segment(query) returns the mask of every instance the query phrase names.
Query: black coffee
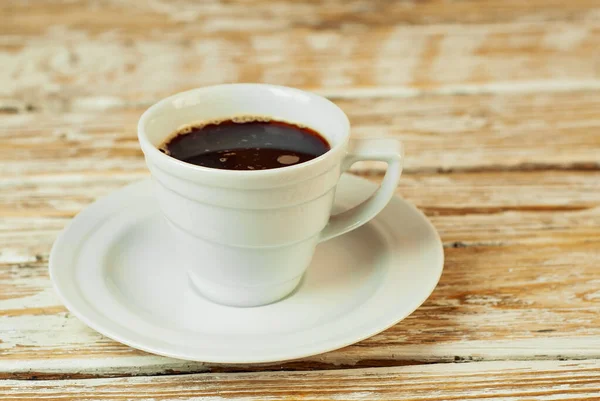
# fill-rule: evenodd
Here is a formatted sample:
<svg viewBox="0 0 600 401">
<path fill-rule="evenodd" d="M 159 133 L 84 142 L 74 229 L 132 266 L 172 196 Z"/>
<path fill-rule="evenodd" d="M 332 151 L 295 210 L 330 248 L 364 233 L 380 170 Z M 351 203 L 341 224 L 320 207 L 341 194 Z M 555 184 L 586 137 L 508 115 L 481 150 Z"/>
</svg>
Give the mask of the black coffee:
<svg viewBox="0 0 600 401">
<path fill-rule="evenodd" d="M 160 147 L 161 151 L 179 160 L 196 165 L 212 168 L 234 170 L 261 170 L 278 168 L 295 165 L 311 160 L 327 152 L 330 148 L 327 140 L 314 130 L 289 123 L 278 121 L 251 121 L 250 117 L 241 119 L 220 121 L 203 125 L 191 126 L 179 131 Z"/>
</svg>

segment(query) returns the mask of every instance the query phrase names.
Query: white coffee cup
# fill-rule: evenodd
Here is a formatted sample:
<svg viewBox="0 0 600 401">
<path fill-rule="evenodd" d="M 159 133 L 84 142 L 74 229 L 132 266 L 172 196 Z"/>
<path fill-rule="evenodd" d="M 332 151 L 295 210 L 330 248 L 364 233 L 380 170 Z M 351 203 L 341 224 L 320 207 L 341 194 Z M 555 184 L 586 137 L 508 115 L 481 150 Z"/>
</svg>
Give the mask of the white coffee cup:
<svg viewBox="0 0 600 401">
<path fill-rule="evenodd" d="M 177 94 L 155 104 L 142 115 L 138 127 L 139 141 L 154 182 L 154 193 L 174 236 L 176 262 L 184 265 L 194 286 L 205 297 L 218 303 L 234 306 L 259 306 L 279 300 L 294 290 L 310 263 L 317 244 L 361 226 L 383 209 L 393 195 L 402 170 L 403 147 L 398 139 L 350 139 L 350 125 L 347 117 L 339 107 L 323 97 L 293 88 L 261 84 L 229 84 L 201 88 Z M 320 157 L 297 165 L 267 170 L 242 171 L 207 168 L 182 162 L 159 151 L 158 147 L 180 127 L 198 122 L 224 119 L 239 116 L 264 116 L 309 127 L 320 133 L 331 144 L 331 149 Z M 331 216 L 336 187 L 342 173 L 359 160 L 378 160 L 388 163 L 386 175 L 376 193 L 363 203 L 345 212 Z"/>
</svg>

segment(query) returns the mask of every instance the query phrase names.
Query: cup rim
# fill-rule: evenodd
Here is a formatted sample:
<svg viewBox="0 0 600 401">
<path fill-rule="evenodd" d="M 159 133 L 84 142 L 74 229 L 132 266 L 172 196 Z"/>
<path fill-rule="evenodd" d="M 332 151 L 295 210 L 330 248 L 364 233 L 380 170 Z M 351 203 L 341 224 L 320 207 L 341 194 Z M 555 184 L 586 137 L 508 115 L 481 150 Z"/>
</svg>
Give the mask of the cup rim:
<svg viewBox="0 0 600 401">
<path fill-rule="evenodd" d="M 301 170 L 305 170 L 322 163 L 346 145 L 349 139 L 350 131 L 350 123 L 348 118 L 341 108 L 327 98 L 314 93 L 291 87 L 278 85 L 255 83 L 234 83 L 230 84 L 221 84 L 202 87 L 176 93 L 160 100 L 145 110 L 138 121 L 137 134 L 142 150 L 146 157 L 152 157 L 159 165 L 170 166 L 179 170 L 186 169 L 186 174 L 209 174 L 214 176 L 242 178 L 250 178 L 255 179 L 271 177 L 284 174 L 294 174 Z M 160 151 L 147 137 L 145 127 L 149 120 L 162 108 L 179 98 L 187 95 L 213 91 L 232 87 L 266 89 L 270 88 L 299 94 L 323 101 L 332 106 L 342 121 L 346 134 L 344 138 L 336 143 L 325 153 L 313 159 L 296 165 L 262 170 L 233 170 L 213 168 L 196 165 L 179 160 Z"/>
</svg>

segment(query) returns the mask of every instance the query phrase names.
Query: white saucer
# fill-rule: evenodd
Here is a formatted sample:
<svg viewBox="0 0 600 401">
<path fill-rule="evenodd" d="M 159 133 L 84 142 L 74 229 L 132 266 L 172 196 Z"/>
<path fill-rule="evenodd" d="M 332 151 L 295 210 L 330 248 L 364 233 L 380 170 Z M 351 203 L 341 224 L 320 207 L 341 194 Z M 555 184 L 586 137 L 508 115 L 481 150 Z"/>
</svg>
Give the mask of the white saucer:
<svg viewBox="0 0 600 401">
<path fill-rule="evenodd" d="M 171 262 L 171 238 L 151 193 L 150 179 L 128 186 L 96 202 L 78 215 L 54 243 L 50 259 L 50 273 L 56 289 L 68 309 L 89 326 L 106 336 L 135 348 L 161 355 L 190 360 L 225 363 L 252 363 L 281 361 L 314 355 L 349 345 L 383 331 L 406 317 L 425 301 L 437 284 L 443 268 L 443 249 L 439 236 L 423 214 L 398 196 L 371 222 L 352 232 L 319 245 L 314 260 L 298 289 L 282 301 L 257 308 L 235 308 L 215 304 L 199 296 L 188 283 L 186 273 Z M 336 210 L 346 209 L 367 198 L 377 187 L 374 183 L 346 174 L 341 180 L 336 198 Z"/>
</svg>

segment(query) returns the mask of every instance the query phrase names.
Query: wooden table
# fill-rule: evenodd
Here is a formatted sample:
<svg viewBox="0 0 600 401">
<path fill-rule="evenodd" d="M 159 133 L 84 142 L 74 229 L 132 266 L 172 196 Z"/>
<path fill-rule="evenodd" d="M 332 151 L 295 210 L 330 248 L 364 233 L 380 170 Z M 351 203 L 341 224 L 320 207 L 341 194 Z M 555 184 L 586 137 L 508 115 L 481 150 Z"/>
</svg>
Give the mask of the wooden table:
<svg viewBox="0 0 600 401">
<path fill-rule="evenodd" d="M 0 11 L 0 400 L 42 399 L 46 400 L 213 399 L 468 399 L 600 399 L 600 0 L 329 1 L 178 1 L 154 0 L 146 2 L 58 0 L 32 2 L 3 0 Z M 422 208 L 438 229 L 445 245 L 446 265 L 440 284 L 427 302 L 407 319 L 379 335 L 343 349 L 297 361 L 262 365 L 219 365 L 187 362 L 155 356 L 118 344 L 89 329 L 63 307 L 52 288 L 47 271 L 49 251 L 56 236 L 72 217 L 99 197 L 148 175 L 136 138 L 136 122 L 143 110 L 158 99 L 185 89 L 222 82 L 266 82 L 299 87 L 327 95 L 350 115 L 355 136 L 391 135 L 405 140 L 407 166 L 397 193 Z M 355 167 L 353 172 L 378 182 L 382 176 L 381 165 L 364 163 Z"/>
</svg>

